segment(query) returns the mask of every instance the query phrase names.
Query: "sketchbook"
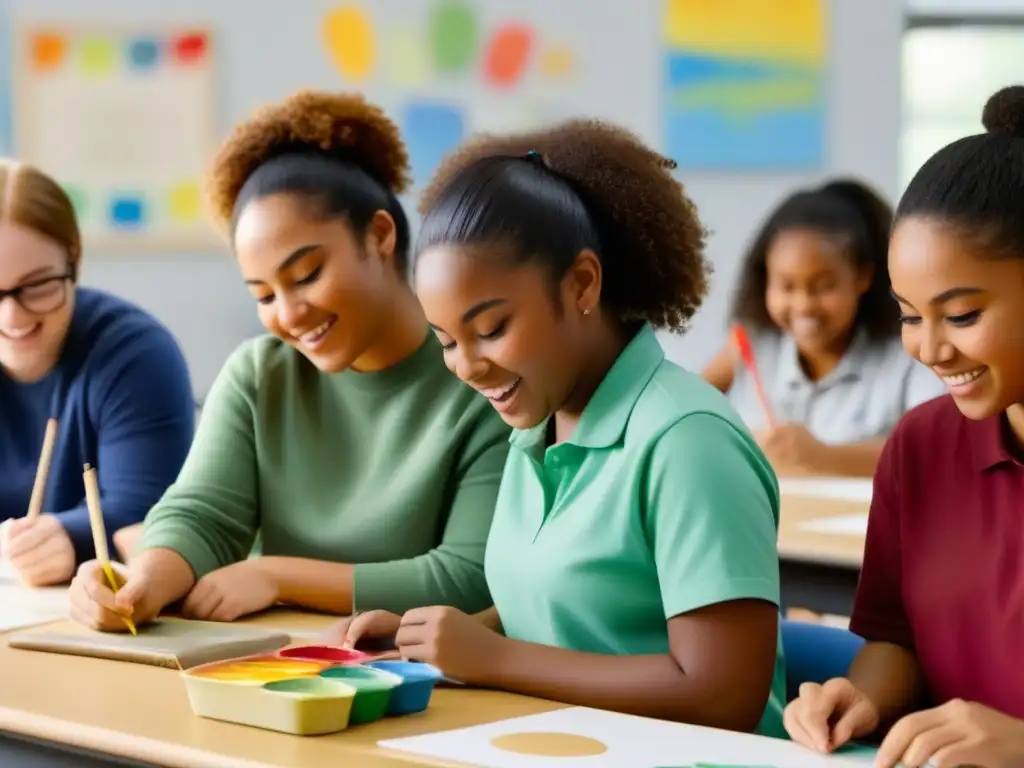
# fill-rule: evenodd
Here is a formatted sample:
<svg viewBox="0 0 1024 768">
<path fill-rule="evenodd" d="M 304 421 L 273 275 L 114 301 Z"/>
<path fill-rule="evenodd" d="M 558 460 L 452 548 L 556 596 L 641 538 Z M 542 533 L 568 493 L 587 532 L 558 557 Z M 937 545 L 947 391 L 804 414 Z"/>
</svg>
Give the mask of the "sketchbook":
<svg viewBox="0 0 1024 768">
<path fill-rule="evenodd" d="M 61 587 L 35 588 L 24 586 L 11 565 L 0 556 L 0 633 L 50 623 L 67 618 L 69 610 L 66 588 Z"/>
<path fill-rule="evenodd" d="M 485 768 L 545 768 L 557 766 L 580 768 L 725 768 L 862 768 L 873 764 L 874 750 L 856 748 L 832 755 L 821 755 L 789 741 L 681 724 L 581 707 L 571 707 L 554 711 L 466 728 L 378 742 L 378 747 L 419 757 Z"/>
<path fill-rule="evenodd" d="M 8 641 L 11 648 L 93 657 L 179 669 L 186 669 L 206 663 L 279 650 L 293 641 L 288 633 L 259 627 L 169 618 L 163 618 L 138 627 L 138 634 L 97 632 L 70 623 L 50 631 L 29 631 L 12 634 Z"/>
</svg>

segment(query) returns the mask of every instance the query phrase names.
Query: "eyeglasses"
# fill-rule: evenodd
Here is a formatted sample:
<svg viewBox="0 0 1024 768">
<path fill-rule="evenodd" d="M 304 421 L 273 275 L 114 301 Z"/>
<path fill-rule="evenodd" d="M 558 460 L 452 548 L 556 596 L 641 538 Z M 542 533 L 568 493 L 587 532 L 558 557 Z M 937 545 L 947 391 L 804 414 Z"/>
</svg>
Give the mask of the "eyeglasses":
<svg viewBox="0 0 1024 768">
<path fill-rule="evenodd" d="M 11 298 L 27 311 L 34 314 L 46 314 L 60 309 L 67 302 L 68 284 L 73 278 L 71 272 L 58 276 L 53 276 L 21 285 L 13 289 L 5 291 L 0 291 L 0 305 L 7 297 Z"/>
</svg>

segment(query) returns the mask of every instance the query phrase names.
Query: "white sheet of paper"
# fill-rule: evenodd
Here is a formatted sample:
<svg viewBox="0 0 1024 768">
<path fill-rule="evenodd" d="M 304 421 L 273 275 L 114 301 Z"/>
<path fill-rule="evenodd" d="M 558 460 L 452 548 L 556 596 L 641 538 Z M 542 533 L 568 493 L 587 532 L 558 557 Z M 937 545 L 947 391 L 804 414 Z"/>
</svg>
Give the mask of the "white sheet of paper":
<svg viewBox="0 0 1024 768">
<path fill-rule="evenodd" d="M 66 589 L 62 587 L 44 588 L 31 588 L 23 586 L 10 564 L 0 557 L 0 633 L 30 627 L 68 618 L 69 608 Z"/>
<path fill-rule="evenodd" d="M 869 503 L 872 497 L 872 480 L 868 478 L 853 478 L 814 477 L 810 478 L 780 478 L 779 483 L 781 495 L 797 495 L 807 497 Z"/>
<path fill-rule="evenodd" d="M 652 768 L 659 766 L 689 766 L 702 763 L 790 768 L 857 768 L 872 764 L 874 758 L 868 753 L 839 756 L 822 756 L 788 741 L 685 725 L 580 707 L 574 707 L 472 727 L 405 738 L 378 741 L 380 747 L 444 761 L 455 761 L 483 768 Z M 580 735 L 601 741 L 608 749 L 600 755 L 581 757 L 552 757 L 525 755 L 499 749 L 490 743 L 495 737 L 526 732 L 539 732 Z"/>
<path fill-rule="evenodd" d="M 801 529 L 814 532 L 828 534 L 858 536 L 865 536 L 867 532 L 868 514 L 858 514 L 819 518 L 806 521 L 800 525 Z"/>
</svg>

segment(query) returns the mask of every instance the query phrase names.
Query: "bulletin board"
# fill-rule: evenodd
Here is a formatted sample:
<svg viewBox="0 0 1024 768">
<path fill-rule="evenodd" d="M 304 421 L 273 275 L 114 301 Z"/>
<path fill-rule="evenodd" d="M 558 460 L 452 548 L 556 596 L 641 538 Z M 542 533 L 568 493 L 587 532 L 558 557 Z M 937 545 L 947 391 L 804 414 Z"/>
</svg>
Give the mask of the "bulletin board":
<svg viewBox="0 0 1024 768">
<path fill-rule="evenodd" d="M 203 213 L 200 187 L 202 175 L 217 145 L 214 38 L 208 28 L 139 28 L 18 24 L 14 33 L 13 108 L 14 155 L 56 178 L 68 192 L 78 213 L 85 247 L 139 252 L 174 249 L 208 249 L 221 243 Z"/>
</svg>

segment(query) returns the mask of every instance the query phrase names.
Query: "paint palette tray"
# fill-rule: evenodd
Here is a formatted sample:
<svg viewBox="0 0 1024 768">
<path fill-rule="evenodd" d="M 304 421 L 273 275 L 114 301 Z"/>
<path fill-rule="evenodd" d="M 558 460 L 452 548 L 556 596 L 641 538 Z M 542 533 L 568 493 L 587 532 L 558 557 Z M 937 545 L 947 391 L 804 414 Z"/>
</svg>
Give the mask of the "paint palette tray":
<svg viewBox="0 0 1024 768">
<path fill-rule="evenodd" d="M 297 735 L 321 735 L 341 731 L 353 725 L 371 722 L 389 716 L 412 714 L 426 709 L 435 686 L 443 677 L 441 671 L 431 665 L 414 662 L 376 660 L 374 655 L 332 646 L 287 647 L 275 653 L 237 658 L 198 666 L 182 672 L 191 706 L 198 716 Z"/>
</svg>

